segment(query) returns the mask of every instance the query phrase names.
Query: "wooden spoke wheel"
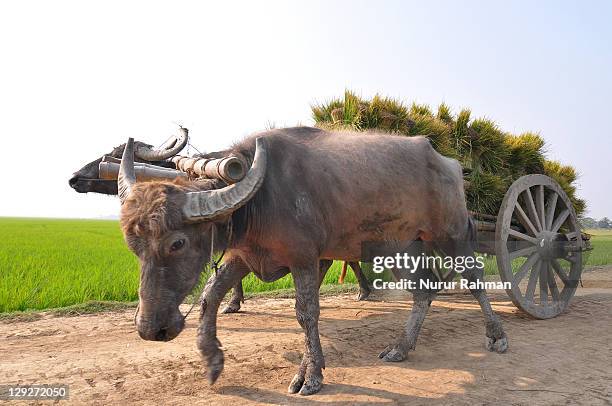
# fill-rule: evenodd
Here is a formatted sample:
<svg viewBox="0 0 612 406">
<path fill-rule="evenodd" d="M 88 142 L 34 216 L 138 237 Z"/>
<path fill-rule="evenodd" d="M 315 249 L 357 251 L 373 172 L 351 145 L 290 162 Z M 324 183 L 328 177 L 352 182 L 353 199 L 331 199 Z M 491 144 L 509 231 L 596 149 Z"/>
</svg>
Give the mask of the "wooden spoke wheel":
<svg viewBox="0 0 612 406">
<path fill-rule="evenodd" d="M 554 180 L 544 175 L 526 175 L 515 181 L 508 190 L 503 201 L 497 218 L 495 252 L 502 282 L 510 282 L 511 288 L 506 290 L 513 302 L 518 308 L 539 319 L 555 317 L 567 307 L 576 290 L 582 270 L 582 257 L 583 241 L 576 215 L 568 196 Z"/>
</svg>

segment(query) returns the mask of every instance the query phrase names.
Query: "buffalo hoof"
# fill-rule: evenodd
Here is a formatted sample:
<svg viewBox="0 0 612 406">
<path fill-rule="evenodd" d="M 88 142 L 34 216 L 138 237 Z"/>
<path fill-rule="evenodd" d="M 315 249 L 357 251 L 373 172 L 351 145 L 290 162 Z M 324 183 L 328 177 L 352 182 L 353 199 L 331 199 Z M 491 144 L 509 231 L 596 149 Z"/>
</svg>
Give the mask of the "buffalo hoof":
<svg viewBox="0 0 612 406">
<path fill-rule="evenodd" d="M 211 385 L 215 383 L 223 371 L 223 366 L 224 362 L 223 353 L 219 347 L 222 345 L 219 339 L 215 339 L 214 347 L 208 347 L 208 351 L 202 351 L 202 355 L 203 355 L 206 362 L 208 373 L 207 372 L 208 381 Z"/>
<path fill-rule="evenodd" d="M 322 387 L 322 383 L 323 379 L 322 376 L 312 376 L 307 378 L 300 390 L 298 394 L 306 396 L 314 394 L 320 391 Z"/>
<path fill-rule="evenodd" d="M 357 298 L 358 301 L 366 301 L 369 296 L 371 292 L 370 290 L 360 290 L 360 291 Z"/>
<path fill-rule="evenodd" d="M 490 337 L 486 337 L 486 342 L 485 342 L 487 350 L 492 351 L 490 352 L 504 353 L 507 351 L 508 347 L 508 343 L 507 336 L 504 335 L 503 337 L 497 339 L 495 338 Z"/>
<path fill-rule="evenodd" d="M 207 374 L 208 380 L 211 385 L 214 384 L 221 374 L 223 370 L 224 366 L 224 356 L 222 350 L 218 349 L 211 355 L 207 357 L 208 370 Z"/>
<path fill-rule="evenodd" d="M 240 308 L 240 303 L 236 303 L 230 302 L 222 311 L 222 313 L 226 314 L 235 313 L 239 312 Z"/>
<path fill-rule="evenodd" d="M 386 362 L 400 362 L 406 359 L 408 353 L 402 349 L 399 345 L 394 345 L 392 346 L 388 346 L 377 356 Z"/>
<path fill-rule="evenodd" d="M 298 393 L 302 387 L 305 381 L 305 377 L 299 374 L 296 374 L 292 380 L 288 388 L 288 393 L 293 394 Z"/>
<path fill-rule="evenodd" d="M 288 393 L 293 394 L 298 393 L 305 396 L 314 394 L 320 391 L 322 387 L 323 380 L 323 376 L 314 374 L 303 376 L 298 373 L 294 377 L 291 382 L 288 388 Z"/>
</svg>

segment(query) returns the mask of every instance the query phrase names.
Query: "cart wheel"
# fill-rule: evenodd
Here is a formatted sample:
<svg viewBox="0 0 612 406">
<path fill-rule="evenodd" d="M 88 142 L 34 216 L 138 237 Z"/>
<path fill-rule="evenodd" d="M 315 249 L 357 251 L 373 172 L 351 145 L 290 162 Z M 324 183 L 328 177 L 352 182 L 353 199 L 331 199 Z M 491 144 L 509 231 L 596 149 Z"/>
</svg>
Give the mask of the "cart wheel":
<svg viewBox="0 0 612 406">
<path fill-rule="evenodd" d="M 503 201 L 497 218 L 495 247 L 498 267 L 502 282 L 510 282 L 511 288 L 506 290 L 513 303 L 520 309 L 533 316 L 540 319 L 552 318 L 561 313 L 568 305 L 576 290 L 582 270 L 582 252 L 583 244 L 580 229 L 574 209 L 567 195 L 553 179 L 544 175 L 526 175 L 515 181 L 508 190 Z"/>
</svg>

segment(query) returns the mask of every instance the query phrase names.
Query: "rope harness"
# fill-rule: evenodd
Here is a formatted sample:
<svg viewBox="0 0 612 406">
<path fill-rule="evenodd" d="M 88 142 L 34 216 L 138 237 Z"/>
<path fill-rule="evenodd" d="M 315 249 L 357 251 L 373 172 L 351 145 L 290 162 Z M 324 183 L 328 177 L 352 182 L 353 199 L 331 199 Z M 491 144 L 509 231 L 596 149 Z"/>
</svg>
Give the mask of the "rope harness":
<svg viewBox="0 0 612 406">
<path fill-rule="evenodd" d="M 215 236 L 216 226 L 213 222 L 211 232 L 211 244 L 210 251 L 209 268 L 215 270 L 215 277 L 218 273 L 219 266 L 225 254 L 226 250 L 224 249 L 221 254 L 221 255 L 216 262 L 213 255 L 214 251 L 214 242 Z M 199 291 L 198 299 L 193 301 L 191 306 L 187 313 L 183 317 L 184 322 L 194 308 L 200 301 L 206 287 L 206 283 L 204 285 L 200 292 Z M 231 216 L 230 218 L 230 224 L 231 222 Z"/>
</svg>

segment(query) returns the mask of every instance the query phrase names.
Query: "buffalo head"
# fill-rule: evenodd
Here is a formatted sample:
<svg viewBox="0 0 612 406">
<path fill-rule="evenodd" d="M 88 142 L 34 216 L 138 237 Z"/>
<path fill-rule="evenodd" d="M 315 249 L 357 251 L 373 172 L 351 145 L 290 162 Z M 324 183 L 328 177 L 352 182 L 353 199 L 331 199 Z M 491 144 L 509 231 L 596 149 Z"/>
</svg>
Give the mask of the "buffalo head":
<svg viewBox="0 0 612 406">
<path fill-rule="evenodd" d="M 263 138 L 256 140 L 256 151 L 250 170 L 242 180 L 232 185 L 215 189 L 218 183 L 214 181 L 188 181 L 184 180 L 166 181 L 136 182 L 134 167 L 134 142 L 131 138 L 124 149 L 117 184 L 122 206 L 120 220 L 123 233 L 128 246 L 140 260 L 139 310 L 136 319 L 138 330 L 141 337 L 148 340 L 167 341 L 177 336 L 184 327 L 184 318 L 179 310 L 179 306 L 196 285 L 204 264 L 211 256 L 211 239 L 216 249 L 225 249 L 227 242 L 226 226 L 233 212 L 247 203 L 259 189 L 264 179 L 266 167 L 266 151 Z"/>
</svg>

